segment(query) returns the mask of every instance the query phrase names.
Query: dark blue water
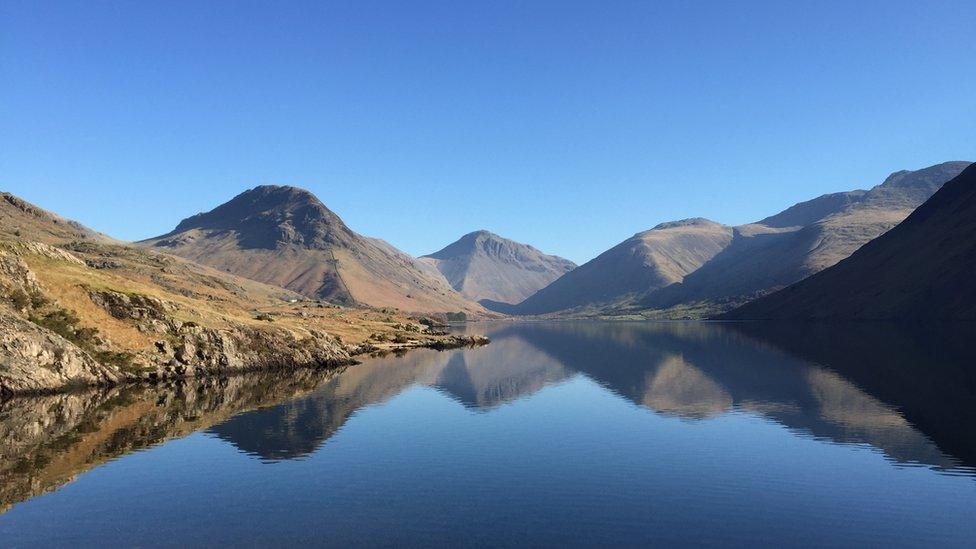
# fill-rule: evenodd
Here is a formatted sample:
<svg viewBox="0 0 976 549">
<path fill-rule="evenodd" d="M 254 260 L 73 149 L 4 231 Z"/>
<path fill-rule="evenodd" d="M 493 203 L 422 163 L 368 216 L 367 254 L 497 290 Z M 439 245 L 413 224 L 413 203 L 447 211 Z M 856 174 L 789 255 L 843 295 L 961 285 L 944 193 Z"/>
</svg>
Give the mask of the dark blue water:
<svg viewBox="0 0 976 549">
<path fill-rule="evenodd" d="M 494 343 L 482 348 L 378 358 L 340 372 L 308 372 L 282 380 L 282 374 L 7 402 L 0 409 L 3 440 L 0 545 L 170 546 L 209 545 L 452 546 L 701 544 L 799 546 L 973 546 L 976 542 L 976 430 L 976 365 L 970 359 L 968 334 L 872 326 L 847 328 L 641 323 L 478 324 L 469 330 L 490 333 Z"/>
</svg>

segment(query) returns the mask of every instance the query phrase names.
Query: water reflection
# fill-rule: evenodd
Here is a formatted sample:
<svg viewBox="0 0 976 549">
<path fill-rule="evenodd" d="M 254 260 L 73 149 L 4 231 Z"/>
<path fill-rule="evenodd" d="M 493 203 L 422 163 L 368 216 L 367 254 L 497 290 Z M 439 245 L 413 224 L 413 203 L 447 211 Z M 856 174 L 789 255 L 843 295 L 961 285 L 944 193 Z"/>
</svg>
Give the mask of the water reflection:
<svg viewBox="0 0 976 549">
<path fill-rule="evenodd" d="M 916 327 L 881 325 L 645 324 L 619 329 L 604 324 L 563 326 L 557 329 L 573 336 L 558 338 L 568 343 L 560 346 L 546 326 L 527 332 L 529 341 L 548 349 L 566 365 L 586 374 L 628 398 L 657 411 L 694 419 L 734 408 L 766 417 L 798 432 L 838 443 L 870 444 L 898 463 L 919 463 L 945 469 L 976 464 L 973 433 L 976 392 L 973 375 L 972 326 L 956 326 L 922 332 Z M 595 345 L 613 359 L 601 362 L 592 351 Z M 612 350 L 605 347 L 612 340 Z"/>
<path fill-rule="evenodd" d="M 854 323 L 846 325 L 813 324 L 804 326 L 742 323 L 728 327 L 745 335 L 758 345 L 770 345 L 804 363 L 825 365 L 863 393 L 897 411 L 898 415 L 932 440 L 956 462 L 969 468 L 976 466 L 976 327 L 973 323 L 910 325 L 895 325 L 880 323 Z M 846 401 L 839 400 L 833 404 L 839 416 L 847 418 L 863 414 Z M 920 458 L 920 463 L 933 463 Z"/>
<path fill-rule="evenodd" d="M 558 362 L 525 342 L 515 334 L 499 330 L 495 332 L 492 344 L 483 348 L 451 352 L 416 350 L 403 355 L 372 359 L 347 369 L 324 384 L 308 397 L 273 408 L 240 415 L 224 423 L 210 428 L 208 432 L 230 442 L 244 452 L 266 461 L 301 457 L 313 451 L 339 429 L 353 413 L 364 407 L 381 403 L 415 384 L 436 388 L 474 410 L 488 410 L 540 390 L 550 383 L 567 378 L 571 373 Z"/>
<path fill-rule="evenodd" d="M 959 471 L 976 463 L 971 432 L 976 391 L 970 377 L 965 346 L 958 346 L 967 333 L 941 333 L 937 344 L 930 337 L 913 339 L 921 345 L 906 345 L 906 335 L 897 327 L 844 328 L 680 323 L 565 323 L 500 324 L 488 330 L 494 342 L 485 348 L 443 353 L 422 350 L 405 356 L 376 359 L 344 371 L 303 400 L 239 416 L 208 430 L 245 452 L 269 460 L 301 456 L 321 445 L 358 409 L 382 402 L 416 384 L 436 388 L 473 411 L 486 411 L 533 394 L 549 385 L 582 374 L 614 393 L 656 413 L 698 422 L 730 412 L 753 414 L 778 423 L 798 433 L 836 443 L 870 444 L 898 464 L 923 464 L 942 470 Z M 809 353 L 810 349 L 830 348 L 829 357 Z M 878 387 L 878 396 L 863 388 Z M 899 369 L 899 376 L 880 374 Z M 790 342 L 805 342 L 799 349 Z M 826 345 L 809 345 L 818 339 Z"/>
<path fill-rule="evenodd" d="M 796 433 L 835 443 L 869 444 L 896 464 L 919 464 L 959 474 L 976 463 L 976 439 L 973 435 L 976 394 L 969 328 L 912 330 L 891 326 L 766 326 L 757 324 L 625 323 L 569 322 L 479 325 L 470 329 L 489 332 L 494 343 L 482 348 L 448 352 L 416 351 L 401 357 L 377 358 L 344 370 L 254 374 L 228 379 L 10 400 L 0 406 L 0 509 L 58 487 L 85 471 L 115 457 L 202 429 L 266 463 L 309 456 L 339 431 L 358 410 L 382 403 L 416 384 L 434 388 L 473 411 L 487 412 L 582 375 L 622 398 L 655 413 L 700 423 L 729 413 L 750 414 L 780 424 Z"/>
<path fill-rule="evenodd" d="M 195 380 L 184 383 L 131 387 L 13 399 L 0 403 L 0 512 L 7 510 L 11 505 L 57 488 L 84 472 L 114 458 L 227 421 L 236 414 L 304 396 L 340 371 L 301 370 L 285 376 L 279 373 L 253 373 L 226 379 Z M 277 422 L 266 436 L 281 428 Z"/>
</svg>

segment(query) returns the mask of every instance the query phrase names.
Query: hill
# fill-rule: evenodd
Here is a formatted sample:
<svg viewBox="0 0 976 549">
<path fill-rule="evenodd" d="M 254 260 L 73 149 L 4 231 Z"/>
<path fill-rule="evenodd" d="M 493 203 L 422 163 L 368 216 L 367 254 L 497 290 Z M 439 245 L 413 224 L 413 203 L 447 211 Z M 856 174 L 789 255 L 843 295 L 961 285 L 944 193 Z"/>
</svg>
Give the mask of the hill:
<svg viewBox="0 0 976 549">
<path fill-rule="evenodd" d="M 514 310 L 517 314 L 533 315 L 586 307 L 597 308 L 621 306 L 655 288 L 661 288 L 680 281 L 685 276 L 696 270 L 728 246 L 732 239 L 732 228 L 705 219 L 698 218 L 662 224 L 634 236 L 560 278 L 516 306 Z"/>
<path fill-rule="evenodd" d="M 865 244 L 895 226 L 941 187 L 947 181 L 959 174 L 969 163 L 949 162 L 914 171 L 895 172 L 873 189 L 830 194 L 794 206 L 778 214 L 752 224 L 735 227 L 735 237 L 730 246 L 710 262 L 675 286 L 648 294 L 640 304 L 654 309 L 667 309 L 681 304 L 704 302 L 731 304 L 746 301 L 785 287 L 837 263 Z"/>
</svg>

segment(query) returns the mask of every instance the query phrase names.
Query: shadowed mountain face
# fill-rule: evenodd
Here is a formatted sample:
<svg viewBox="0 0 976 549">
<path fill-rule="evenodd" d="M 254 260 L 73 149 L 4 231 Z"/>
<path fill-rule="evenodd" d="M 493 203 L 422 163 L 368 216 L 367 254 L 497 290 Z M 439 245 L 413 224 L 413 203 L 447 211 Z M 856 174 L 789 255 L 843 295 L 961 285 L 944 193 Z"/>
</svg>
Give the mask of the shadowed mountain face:
<svg viewBox="0 0 976 549">
<path fill-rule="evenodd" d="M 573 262 L 556 256 L 544 254 L 531 246 L 512 241 L 486 231 L 477 231 L 468 234 L 438 252 L 419 258 L 438 269 L 454 289 L 466 297 L 491 308 L 493 303 L 515 305 L 576 267 Z"/>
<path fill-rule="evenodd" d="M 852 254 L 863 245 L 883 234 L 904 219 L 945 183 L 960 173 L 969 164 L 964 162 L 950 162 L 915 171 L 902 171 L 891 175 L 880 185 L 869 190 L 827 195 L 798 205 L 755 224 L 737 227 L 731 245 L 711 261 L 676 285 L 648 295 L 642 302 L 643 306 L 661 309 L 695 301 L 724 300 L 730 303 L 740 302 L 778 289 L 803 279 L 833 265 Z"/>
<path fill-rule="evenodd" d="M 895 226 L 944 184 L 968 166 L 968 162 L 948 162 L 920 170 L 896 172 L 872 189 L 829 194 L 791 207 L 775 215 L 751 224 L 729 227 L 703 220 L 669 223 L 635 236 L 575 270 L 571 276 L 563 277 L 515 307 L 515 314 L 542 314 L 569 310 L 606 312 L 698 306 L 711 310 L 722 310 L 789 285 L 835 264 L 865 244 Z"/>
<path fill-rule="evenodd" d="M 727 316 L 734 319 L 908 319 L 976 320 L 976 167 L 971 166 L 943 187 L 898 226 L 858 250 L 850 257 L 827 270 L 776 293 L 732 311 Z"/>
<path fill-rule="evenodd" d="M 397 307 L 409 311 L 448 312 L 461 311 L 478 312 L 482 307 L 465 299 L 452 289 L 440 275 L 386 243 L 359 235 L 347 227 L 342 220 L 308 191 L 288 186 L 261 186 L 247 191 L 209 212 L 198 214 L 184 220 L 171 233 L 141 242 L 146 245 L 242 276 L 283 287 L 309 296 L 339 303 Z"/>
<path fill-rule="evenodd" d="M 341 370 L 300 370 L 283 376 L 279 373 L 252 374 L 226 379 L 17 399 L 0 402 L 0 508 L 51 490 L 105 461 L 200 429 L 267 463 L 315 454 L 362 409 L 380 404 L 416 386 L 433 388 L 472 411 L 487 414 L 559 384 L 590 384 L 656 414 L 698 423 L 726 414 L 748 414 L 783 426 L 799 435 L 840 444 L 868 444 L 894 462 L 957 471 L 976 466 L 976 442 L 971 434 L 976 421 L 976 376 L 972 369 L 973 326 L 940 326 L 908 332 L 901 327 L 882 324 L 833 326 L 739 324 L 562 322 L 497 325 L 488 330 L 493 344 L 481 348 L 442 352 L 423 350 L 375 359 Z"/>
</svg>

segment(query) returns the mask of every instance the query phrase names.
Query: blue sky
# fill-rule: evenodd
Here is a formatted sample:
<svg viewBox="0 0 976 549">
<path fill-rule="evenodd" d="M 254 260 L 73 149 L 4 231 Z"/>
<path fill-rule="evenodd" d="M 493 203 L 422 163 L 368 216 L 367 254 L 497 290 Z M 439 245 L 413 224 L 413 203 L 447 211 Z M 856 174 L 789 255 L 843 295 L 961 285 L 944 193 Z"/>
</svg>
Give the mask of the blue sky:
<svg viewBox="0 0 976 549">
<path fill-rule="evenodd" d="M 582 263 L 632 234 L 666 220 L 702 215 L 728 224 L 754 221 L 816 194 L 877 184 L 891 171 L 959 159 L 976 160 L 976 2 L 410 2 L 45 2 L 5 0 L 0 6 L 0 187 L 123 240 L 166 233 L 183 217 L 212 208 L 249 187 L 268 182 L 310 188 L 354 229 L 418 255 L 435 251 L 468 231 L 485 228 Z"/>
</svg>

